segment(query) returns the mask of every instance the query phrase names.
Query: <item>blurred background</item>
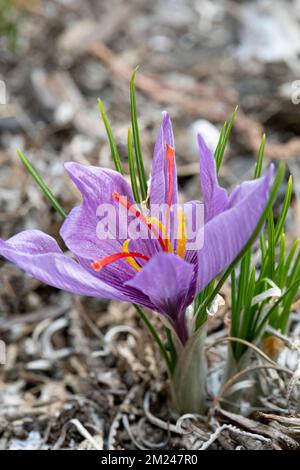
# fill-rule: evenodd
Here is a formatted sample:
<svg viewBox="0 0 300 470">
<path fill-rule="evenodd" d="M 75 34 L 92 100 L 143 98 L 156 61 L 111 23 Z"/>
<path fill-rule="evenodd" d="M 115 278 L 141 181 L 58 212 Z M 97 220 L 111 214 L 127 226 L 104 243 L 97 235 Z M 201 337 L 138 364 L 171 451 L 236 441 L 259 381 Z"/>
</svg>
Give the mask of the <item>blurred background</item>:
<svg viewBox="0 0 300 470">
<path fill-rule="evenodd" d="M 221 173 L 223 183 L 230 186 L 250 176 L 263 132 L 267 134 L 266 162 L 284 160 L 293 176 L 295 195 L 289 222 L 289 233 L 292 240 L 299 235 L 300 218 L 298 206 L 300 187 L 300 1 L 173 0 L 0 0 L 0 236 L 5 239 L 23 229 L 39 228 L 57 237 L 61 221 L 41 195 L 16 156 L 16 149 L 21 148 L 38 170 L 66 210 L 79 202 L 79 195 L 65 175 L 63 163 L 70 160 L 112 168 L 110 152 L 97 104 L 98 96 L 103 100 L 125 165 L 127 160 L 126 138 L 130 120 L 129 81 L 134 67 L 139 64 L 136 86 L 140 129 L 146 167 L 150 169 L 154 141 L 160 125 L 162 109 L 169 110 L 174 126 L 179 179 L 182 198 L 199 198 L 199 170 L 196 134 L 202 131 L 213 150 L 223 123 L 239 104 L 239 109 Z M 81 299 L 45 286 L 26 276 L 15 267 L 0 259 L 0 339 L 6 343 L 6 363 L 0 367 L 0 448 L 76 448 L 90 445 L 78 424 L 88 422 L 95 432 L 100 447 L 107 438 L 111 446 L 134 447 L 126 422 L 115 421 L 120 409 L 126 409 L 134 418 L 131 425 L 136 427 L 143 412 L 143 393 L 150 387 L 153 394 L 164 396 L 164 375 L 161 384 L 156 380 L 162 373 L 156 364 L 156 354 L 130 306 L 92 299 Z M 116 341 L 111 351 L 104 348 L 103 335 L 109 334 Z M 222 317 L 215 319 L 211 328 L 222 328 Z M 127 327 L 114 330 L 120 324 Z"/>
</svg>

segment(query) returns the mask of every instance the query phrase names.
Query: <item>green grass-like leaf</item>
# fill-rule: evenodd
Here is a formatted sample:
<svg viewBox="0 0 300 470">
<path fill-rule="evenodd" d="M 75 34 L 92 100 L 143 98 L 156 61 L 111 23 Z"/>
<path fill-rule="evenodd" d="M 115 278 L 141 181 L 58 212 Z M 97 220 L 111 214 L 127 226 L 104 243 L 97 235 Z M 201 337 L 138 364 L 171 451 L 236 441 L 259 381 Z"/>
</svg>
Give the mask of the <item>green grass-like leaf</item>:
<svg viewBox="0 0 300 470">
<path fill-rule="evenodd" d="M 110 146 L 111 152 L 116 170 L 121 174 L 123 175 L 124 173 L 122 166 L 120 157 L 112 131 L 107 117 L 104 108 L 102 101 L 98 98 L 98 103 L 101 115 L 106 131 Z"/>
<path fill-rule="evenodd" d="M 138 185 L 136 175 L 135 163 L 134 159 L 132 143 L 132 135 L 130 127 L 128 130 L 128 137 L 127 141 L 128 151 L 128 159 L 130 175 L 132 191 L 136 202 L 139 203 L 141 202 L 140 197 Z"/>
<path fill-rule="evenodd" d="M 145 172 L 143 159 L 140 142 L 138 122 L 137 117 L 137 113 L 135 93 L 135 87 L 134 82 L 138 67 L 136 67 L 131 78 L 130 83 L 130 92 L 131 114 L 131 121 L 135 154 L 137 168 L 140 186 L 140 191 L 142 200 L 146 200 L 147 196 L 147 181 Z"/>
<path fill-rule="evenodd" d="M 158 333 L 153 325 L 147 316 L 143 311 L 142 308 L 135 304 L 133 304 L 137 312 L 148 329 L 151 335 L 157 344 L 159 348 L 160 352 L 162 356 L 165 361 L 167 367 L 171 374 L 173 371 L 173 367 L 172 362 L 162 342 Z"/>
<path fill-rule="evenodd" d="M 238 108 L 238 106 L 237 106 L 234 111 L 229 122 L 225 122 L 221 131 L 220 136 L 215 152 L 215 156 L 217 172 L 218 172 L 221 166 L 225 151 L 231 132 L 237 112 Z"/>
<path fill-rule="evenodd" d="M 299 241 L 295 241 L 287 255 L 286 252 L 286 239 L 284 231 L 284 226 L 291 200 L 292 192 L 292 180 L 290 176 L 286 192 L 278 220 L 275 224 L 272 207 L 268 212 L 266 230 L 260 235 L 261 264 L 257 269 L 257 281 L 254 276 L 256 270 L 254 265 L 252 269 L 252 275 L 249 274 L 249 266 L 246 261 L 247 255 L 242 259 L 238 281 L 234 272 L 232 275 L 232 302 L 231 335 L 252 342 L 257 340 L 263 326 L 268 322 L 274 329 L 280 329 L 283 334 L 287 326 L 291 307 L 296 298 L 300 284 L 295 283 L 300 273 L 300 254 L 296 255 Z M 276 301 L 274 307 L 273 294 L 263 296 L 261 301 L 252 305 L 253 296 L 262 295 L 271 287 L 279 287 L 281 291 L 280 301 Z M 255 168 L 254 177 L 260 177 L 263 164 L 263 151 L 265 147 L 265 138 L 263 137 Z M 237 343 L 231 347 L 236 361 L 238 361 L 248 347 Z"/>
<path fill-rule="evenodd" d="M 20 150 L 18 150 L 17 153 L 20 159 L 27 170 L 33 178 L 41 190 L 42 192 L 49 201 L 54 209 L 64 218 L 68 215 L 67 214 L 58 201 L 54 195 L 46 184 L 42 179 L 35 168 L 34 167 Z"/>
<path fill-rule="evenodd" d="M 260 178 L 262 173 L 263 164 L 265 147 L 266 143 L 266 135 L 264 134 L 263 133 L 262 140 L 255 165 L 254 170 L 254 178 Z"/>
<path fill-rule="evenodd" d="M 282 303 L 286 302 L 286 306 L 291 304 L 291 297 L 294 297 L 294 291 L 299 289 L 300 280 L 300 276 L 296 278 L 292 284 L 286 291 L 274 304 L 270 309 L 265 316 L 258 325 L 255 332 L 255 336 L 257 337 L 262 331 L 269 318 L 276 310 Z"/>
<path fill-rule="evenodd" d="M 284 201 L 282 206 L 280 215 L 276 225 L 275 234 L 275 243 L 277 243 L 279 239 L 280 238 L 284 228 L 284 225 L 287 215 L 291 203 L 292 191 L 292 176 L 290 176 L 288 181 L 286 193 Z"/>
<path fill-rule="evenodd" d="M 202 325 L 203 321 L 203 316 L 200 311 L 205 312 L 207 307 L 211 304 L 218 293 L 224 284 L 226 280 L 230 275 L 232 271 L 243 258 L 256 239 L 260 232 L 264 224 L 269 212 L 272 207 L 277 195 L 279 189 L 282 183 L 284 177 L 285 167 L 282 161 L 279 166 L 275 180 L 273 184 L 271 192 L 268 201 L 259 221 L 250 238 L 244 248 L 226 270 L 219 281 L 217 285 L 213 291 L 203 304 L 198 307 L 196 314 L 196 328 L 198 328 Z"/>
</svg>

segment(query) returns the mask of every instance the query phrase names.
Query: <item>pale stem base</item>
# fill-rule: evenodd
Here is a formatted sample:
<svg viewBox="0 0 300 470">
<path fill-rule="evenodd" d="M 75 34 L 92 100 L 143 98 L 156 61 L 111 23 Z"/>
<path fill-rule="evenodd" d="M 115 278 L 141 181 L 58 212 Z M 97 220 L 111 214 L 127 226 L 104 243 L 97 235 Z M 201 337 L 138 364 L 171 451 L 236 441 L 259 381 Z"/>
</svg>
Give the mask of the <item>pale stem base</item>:
<svg viewBox="0 0 300 470">
<path fill-rule="evenodd" d="M 182 414 L 189 413 L 204 414 L 207 393 L 206 389 L 207 373 L 207 364 L 204 346 L 206 337 L 206 323 L 200 328 L 190 338 L 180 353 L 178 361 L 171 381 L 172 387 L 172 394 L 175 405 L 178 411 Z"/>
</svg>

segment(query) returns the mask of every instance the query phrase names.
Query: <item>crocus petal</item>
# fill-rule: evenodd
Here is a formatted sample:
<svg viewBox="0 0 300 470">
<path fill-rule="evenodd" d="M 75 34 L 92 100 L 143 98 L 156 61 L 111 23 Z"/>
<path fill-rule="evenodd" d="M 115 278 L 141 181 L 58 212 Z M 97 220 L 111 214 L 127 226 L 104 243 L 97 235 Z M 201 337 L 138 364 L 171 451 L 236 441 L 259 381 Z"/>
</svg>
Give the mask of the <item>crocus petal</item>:
<svg viewBox="0 0 300 470">
<path fill-rule="evenodd" d="M 115 262 L 97 272 L 92 269 L 89 260 L 77 258 L 79 263 L 90 275 L 94 276 L 106 284 L 119 292 L 122 296 L 122 300 L 126 300 L 128 302 L 139 304 L 150 309 L 154 309 L 155 307 L 149 299 L 147 295 L 142 292 L 127 285 L 126 282 L 132 279 L 136 275 L 137 271 L 130 266 L 124 259 Z"/>
<path fill-rule="evenodd" d="M 155 145 L 153 157 L 150 187 L 150 204 L 168 204 L 168 180 L 169 182 L 168 173 L 168 163 L 166 151 L 166 144 L 174 148 L 174 139 L 171 121 L 167 112 L 163 112 L 163 119 L 160 131 Z M 177 203 L 177 180 L 176 163 L 174 160 L 173 177 L 172 205 Z"/>
<path fill-rule="evenodd" d="M 193 301 L 193 283 L 194 267 L 177 256 L 172 254 L 160 253 L 152 258 L 137 275 L 125 284 L 131 286 L 147 295 L 155 307 L 156 311 L 166 314 L 173 325 L 180 339 L 184 342 L 186 338 L 187 332 L 185 321 L 185 309 Z"/>
<path fill-rule="evenodd" d="M 83 200 L 82 204 L 71 211 L 61 228 L 60 233 L 67 247 L 75 254 L 82 259 L 86 258 L 89 262 L 95 259 L 99 259 L 122 250 L 123 243 L 127 238 L 131 238 L 127 230 L 134 221 L 134 216 L 129 214 L 111 195 L 116 192 L 125 197 L 130 204 L 134 204 L 132 191 L 126 180 L 118 173 L 112 170 L 106 170 L 96 167 L 83 165 L 73 162 L 69 162 L 65 166 L 71 178 L 81 192 Z M 148 244 L 146 240 L 132 240 L 130 247 L 132 251 L 139 251 L 150 257 L 156 251 L 157 241 Z M 125 274 L 133 270 L 127 263 L 118 263 L 118 267 L 123 268 Z M 107 227 L 109 221 L 109 235 L 106 239 Z M 124 281 L 129 278 L 125 276 Z"/>
<path fill-rule="evenodd" d="M 204 226 L 204 243 L 203 248 L 198 251 L 196 261 L 198 273 L 197 276 L 197 292 L 202 291 L 205 286 L 214 278 L 225 269 L 226 269 L 241 251 L 251 236 L 260 218 L 268 200 L 270 184 L 273 172 L 273 167 L 271 167 L 267 175 L 250 183 L 243 183 L 234 194 L 230 208 L 212 219 Z"/>
<path fill-rule="evenodd" d="M 198 141 L 200 157 L 200 183 L 204 201 L 205 211 L 205 224 L 214 217 L 225 210 L 228 205 L 228 197 L 227 192 L 224 188 L 220 187 L 217 178 L 215 158 L 206 144 L 202 136 L 198 133 Z"/>
<path fill-rule="evenodd" d="M 82 165 L 74 162 L 65 163 L 65 167 L 70 177 L 76 185 L 81 193 L 83 200 L 82 204 L 71 211 L 61 228 L 60 234 L 68 248 L 74 253 L 82 258 L 97 259 L 120 250 L 122 240 L 119 236 L 118 211 L 118 203 L 112 196 L 113 192 L 117 192 L 121 195 L 127 197 L 129 202 L 133 203 L 133 196 L 130 186 L 120 174 L 112 170 L 104 170 L 98 167 Z M 111 223 L 110 238 L 105 239 L 101 239 L 97 236 L 98 224 L 101 219 L 100 215 L 97 216 L 100 207 L 104 207 L 107 203 L 107 209 L 112 211 L 109 219 Z"/>
<path fill-rule="evenodd" d="M 86 258 L 90 260 L 98 259 L 112 253 L 120 251 L 123 239 L 118 234 L 119 227 L 118 220 L 118 202 L 111 196 L 115 192 L 126 197 L 130 203 L 133 203 L 133 196 L 130 186 L 120 174 L 112 170 L 105 170 L 97 167 L 82 165 L 74 162 L 70 162 L 65 164 L 67 172 L 82 194 L 83 200 L 82 204 L 71 211 L 61 228 L 60 233 L 67 247 L 75 254 L 82 258 Z M 108 209 L 112 211 L 110 220 L 115 230 L 109 233 L 111 238 L 103 239 L 96 235 L 102 220 L 99 213 L 100 205 L 103 209 L 107 203 Z M 104 224 L 107 219 L 102 219 Z"/>
<path fill-rule="evenodd" d="M 203 232 L 205 214 L 204 205 L 202 201 L 193 200 L 187 202 L 183 204 L 183 207 L 185 215 L 186 239 L 186 250 L 184 258 L 186 262 L 195 262 L 195 253 L 203 247 L 204 239 L 204 230 Z"/>
<path fill-rule="evenodd" d="M 20 233 L 6 241 L 0 240 L 0 254 L 40 281 L 57 288 L 81 295 L 100 297 L 121 300 L 126 300 L 119 290 L 107 285 L 86 271 L 75 261 L 63 254 L 56 241 L 51 237 L 38 230 L 29 230 Z"/>
</svg>

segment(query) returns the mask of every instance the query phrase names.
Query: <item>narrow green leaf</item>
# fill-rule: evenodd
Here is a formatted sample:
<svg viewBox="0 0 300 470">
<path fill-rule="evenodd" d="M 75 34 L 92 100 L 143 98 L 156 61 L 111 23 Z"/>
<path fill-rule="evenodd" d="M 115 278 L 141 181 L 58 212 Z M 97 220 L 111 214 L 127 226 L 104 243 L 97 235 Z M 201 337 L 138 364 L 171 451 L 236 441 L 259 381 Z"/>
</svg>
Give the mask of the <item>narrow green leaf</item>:
<svg viewBox="0 0 300 470">
<path fill-rule="evenodd" d="M 133 304 L 137 312 L 148 329 L 153 338 L 157 344 L 159 348 L 161 354 L 165 361 L 167 367 L 170 372 L 172 373 L 172 365 L 171 361 L 161 340 L 155 328 L 152 323 L 147 316 L 139 306 L 135 304 Z"/>
<path fill-rule="evenodd" d="M 268 278 L 268 274 L 269 258 L 268 252 L 267 251 L 264 258 L 262 258 L 262 263 L 260 271 L 259 280 L 261 280 L 264 278 Z"/>
<path fill-rule="evenodd" d="M 263 232 L 262 231 L 260 238 L 260 242 L 261 256 L 263 260 L 265 258 L 267 249 L 266 244 L 265 236 Z"/>
<path fill-rule="evenodd" d="M 242 318 L 241 327 L 239 332 L 238 337 L 243 339 L 250 340 L 253 339 L 249 337 L 251 330 L 252 323 L 254 319 L 253 314 L 253 310 L 251 306 L 252 301 L 255 287 L 255 267 L 253 267 L 250 277 L 249 276 L 248 289 L 245 295 L 245 299 Z M 237 360 L 239 359 L 247 347 L 246 347 L 241 344 L 237 344 L 236 351 L 235 350 L 236 355 L 235 356 Z"/>
<path fill-rule="evenodd" d="M 266 301 L 262 301 L 259 306 L 258 304 L 256 311 L 254 313 L 254 317 L 252 323 L 251 329 L 249 333 L 250 337 L 250 339 L 251 337 L 253 342 L 256 337 L 256 329 L 260 319 L 261 319 L 262 313 L 267 302 L 267 300 L 264 300 Z"/>
<path fill-rule="evenodd" d="M 292 176 L 290 176 L 288 181 L 286 193 L 284 201 L 282 206 L 280 215 L 276 225 L 275 236 L 275 243 L 277 243 L 282 233 L 289 208 L 290 208 L 292 193 Z"/>
<path fill-rule="evenodd" d="M 204 289 L 204 290 L 197 295 L 194 301 L 194 305 L 195 304 L 198 302 L 199 306 L 206 297 L 208 295 L 211 288 L 211 284 L 215 283 L 213 279 Z"/>
<path fill-rule="evenodd" d="M 236 307 L 238 311 L 242 309 L 244 305 L 244 302 L 246 294 L 248 287 L 250 271 L 251 252 L 252 251 L 248 250 L 242 260 L 238 284 L 237 306 Z"/>
<path fill-rule="evenodd" d="M 293 244 L 287 258 L 286 259 L 284 267 L 283 276 L 285 279 L 289 274 L 289 272 L 291 264 L 295 254 L 300 242 L 300 239 L 296 239 Z"/>
<path fill-rule="evenodd" d="M 298 253 L 293 266 L 287 280 L 288 285 L 291 285 L 297 277 L 298 276 L 298 272 L 300 268 L 300 252 L 298 252 Z"/>
<path fill-rule="evenodd" d="M 247 308 L 251 306 L 252 305 L 252 301 L 254 296 L 256 280 L 255 279 L 256 269 L 253 265 L 249 278 L 248 288 L 245 294 L 245 307 Z"/>
<path fill-rule="evenodd" d="M 211 294 L 206 300 L 203 305 L 199 306 L 196 314 L 197 318 L 196 323 L 196 328 L 200 327 L 199 326 L 199 315 L 202 309 L 206 310 L 206 309 L 212 302 L 222 287 L 228 277 L 231 273 L 234 268 L 237 264 L 244 256 L 247 251 L 251 246 L 256 239 L 260 232 L 268 214 L 268 213 L 272 206 L 277 195 L 280 186 L 283 180 L 285 169 L 283 162 L 281 162 L 274 182 L 272 188 L 269 199 L 257 225 L 252 234 L 250 238 L 244 248 L 226 270 L 215 288 Z"/>
<path fill-rule="evenodd" d="M 225 136 L 226 131 L 228 123 L 228 121 L 225 121 L 221 130 L 217 146 L 216 147 L 214 154 L 216 162 L 217 170 L 217 171 L 219 170 L 218 163 L 220 159 L 222 159 L 221 153 L 222 151 L 223 143 Z"/>
<path fill-rule="evenodd" d="M 237 286 L 235 270 L 234 268 L 231 273 L 231 316 L 230 335 L 233 337 L 237 337 L 239 328 L 240 312 L 237 308 Z M 232 346 L 233 353 L 235 356 L 236 344 L 237 343 L 233 343 Z"/>
<path fill-rule="evenodd" d="M 124 174 L 119 153 L 117 149 L 116 143 L 114 138 L 112 132 L 108 119 L 106 115 L 102 101 L 98 98 L 98 103 L 103 122 L 105 127 L 110 146 L 111 152 L 116 170 L 123 175 Z"/>
<path fill-rule="evenodd" d="M 215 153 L 216 164 L 217 172 L 218 172 L 221 166 L 225 151 L 230 135 L 238 109 L 238 105 L 234 111 L 229 122 L 225 122 L 220 135 L 219 141 L 216 148 Z"/>
<path fill-rule="evenodd" d="M 195 297 L 194 304 L 194 315 L 196 315 L 196 311 L 197 313 L 199 307 L 204 301 L 211 293 L 213 290 L 215 282 L 214 278 L 204 289 L 204 290 Z M 204 324 L 207 319 L 207 314 L 206 310 L 201 310 L 201 315 L 199 319 L 199 323 L 200 325 Z"/>
<path fill-rule="evenodd" d="M 267 255 L 269 260 L 268 269 L 267 273 L 264 273 L 266 277 L 273 278 L 275 266 L 275 235 L 274 218 L 272 208 L 269 212 L 267 221 L 268 231 L 268 248 Z"/>
<path fill-rule="evenodd" d="M 68 215 L 67 214 L 59 203 L 55 196 L 54 195 L 39 175 L 37 171 L 25 156 L 19 149 L 17 153 L 23 164 L 27 170 L 31 175 L 43 193 L 49 201 L 55 210 L 64 218 Z"/>
<path fill-rule="evenodd" d="M 131 130 L 129 127 L 128 132 L 128 137 L 127 141 L 128 147 L 128 158 L 130 175 L 132 191 L 136 202 L 140 204 L 140 198 L 138 185 L 136 176 L 136 172 L 134 158 L 132 144 L 132 137 Z"/>
<path fill-rule="evenodd" d="M 281 313 L 278 328 L 280 328 L 281 332 L 285 335 L 288 324 L 289 317 L 291 312 L 292 305 L 295 301 L 297 297 L 298 291 L 299 293 L 300 278 L 298 278 L 295 282 L 293 287 L 290 292 L 289 296 L 285 299 L 283 303 L 284 305 L 283 311 Z M 299 269 L 298 271 L 298 276 L 299 274 Z"/>
<path fill-rule="evenodd" d="M 254 172 L 254 179 L 262 177 L 261 176 L 263 166 L 264 154 L 266 142 L 266 135 L 264 134 L 263 133 L 262 140 L 255 165 Z"/>
<path fill-rule="evenodd" d="M 173 342 L 172 333 L 170 329 L 166 327 L 165 329 L 168 343 L 170 353 L 172 369 L 172 373 L 174 371 L 177 360 L 177 352 Z"/>
<path fill-rule="evenodd" d="M 285 261 L 286 249 L 286 241 L 285 234 L 284 231 L 281 235 L 280 240 L 279 253 L 278 262 L 276 270 L 276 276 L 277 284 L 279 288 L 283 288 L 284 286 L 285 281 L 284 274 Z"/>
<path fill-rule="evenodd" d="M 146 200 L 147 196 L 147 181 L 145 173 L 143 158 L 141 148 L 140 141 L 138 124 L 137 115 L 136 101 L 135 94 L 135 87 L 134 85 L 135 77 L 138 67 L 136 67 L 131 78 L 130 83 L 130 91 L 131 113 L 131 120 L 135 153 L 137 167 L 140 185 L 140 189 L 142 200 Z"/>
<path fill-rule="evenodd" d="M 277 307 L 287 299 L 295 287 L 298 289 L 300 281 L 300 277 L 298 277 L 294 282 L 281 297 L 277 300 L 258 325 L 255 334 L 256 337 L 260 334 L 262 330 L 269 318 L 272 314 L 277 308 Z"/>
</svg>

